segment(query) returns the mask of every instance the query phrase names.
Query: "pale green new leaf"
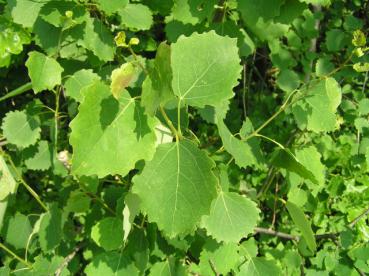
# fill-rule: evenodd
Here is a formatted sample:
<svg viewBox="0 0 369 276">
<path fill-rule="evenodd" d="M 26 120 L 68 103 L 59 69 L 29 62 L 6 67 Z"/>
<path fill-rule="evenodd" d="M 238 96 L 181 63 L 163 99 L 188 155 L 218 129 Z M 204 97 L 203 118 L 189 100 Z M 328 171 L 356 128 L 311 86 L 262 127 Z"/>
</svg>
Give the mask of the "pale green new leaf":
<svg viewBox="0 0 369 276">
<path fill-rule="evenodd" d="M 213 275 L 214 273 L 210 263 L 213 265 L 217 272 L 223 275 L 227 275 L 227 273 L 234 269 L 238 261 L 238 247 L 237 243 L 231 243 L 219 244 L 212 240 L 208 240 L 204 246 L 200 256 L 199 268 L 200 268 L 201 275 Z M 221 221 L 218 223 L 222 223 Z"/>
<path fill-rule="evenodd" d="M 260 257 L 252 257 L 254 258 L 249 258 L 240 268 L 240 272 L 235 275 L 240 276 L 258 276 L 271 275 L 276 276 L 283 275 L 281 269 L 276 265 L 275 261 L 264 259 L 266 258 Z"/>
<path fill-rule="evenodd" d="M 37 119 L 28 115 L 25 110 L 21 111 L 12 111 L 7 113 L 4 119 L 1 127 L 3 132 L 4 137 L 6 138 L 8 142 L 22 148 L 35 144 L 40 137 L 41 130 Z"/>
<path fill-rule="evenodd" d="M 111 276 L 125 275 L 134 276 L 138 276 L 139 272 L 130 257 L 126 255 L 122 252 L 107 252 L 99 255 L 93 258 L 91 262 L 87 265 L 84 272 L 85 272 L 87 276 L 94 276 L 98 275 Z"/>
<path fill-rule="evenodd" d="M 216 106 L 233 97 L 232 89 L 237 85 L 241 70 L 240 59 L 238 54 L 237 39 L 217 35 L 214 31 L 202 34 L 194 33 L 189 37 L 181 36 L 176 43 L 172 44 L 172 50 L 171 61 L 173 74 L 172 87 L 175 94 L 183 101 L 187 104 L 198 107 L 203 107 L 206 105 Z"/>
<path fill-rule="evenodd" d="M 84 97 L 81 93 L 81 91 L 83 88 L 92 84 L 96 81 L 100 80 L 100 77 L 96 74 L 90 69 L 81 69 L 70 76 L 64 85 L 64 88 L 67 96 L 72 98 L 76 100 L 78 102 L 82 102 Z"/>
<path fill-rule="evenodd" d="M 17 249 L 21 249 L 25 248 L 29 237 L 32 231 L 32 229 L 28 216 L 18 213 L 17 212 L 14 216 L 10 218 L 8 226 L 5 237 L 6 242 L 10 244 L 16 248 Z"/>
<path fill-rule="evenodd" d="M 118 11 L 118 15 L 120 16 L 121 26 L 126 27 L 129 29 L 138 30 L 146 30 L 150 29 L 150 28 L 153 23 L 153 18 L 151 10 L 146 6 L 141 4 L 127 4 L 124 8 L 124 9 Z"/>
<path fill-rule="evenodd" d="M 130 170 L 134 168 L 137 161 L 144 159 L 150 159 L 154 153 L 156 137 L 153 129 L 155 121 L 147 116 L 143 113 L 143 109 L 126 91 L 117 101 L 112 95 L 108 86 L 99 82 L 97 82 L 92 85 L 85 88 L 83 94 L 86 96 L 79 108 L 79 112 L 70 125 L 72 132 L 70 136 L 70 142 L 73 147 L 72 168 L 72 172 L 77 175 L 95 175 L 102 177 L 111 174 L 115 174 L 126 175 Z"/>
<path fill-rule="evenodd" d="M 51 158 L 52 152 L 51 145 L 46 141 L 40 141 L 36 146 L 29 148 L 27 148 L 24 152 L 25 164 L 29 170 L 46 170 L 50 168 L 52 162 Z"/>
<path fill-rule="evenodd" d="M 216 190 L 217 180 L 212 171 L 215 164 L 205 153 L 199 149 L 190 141 L 184 140 L 184 141 L 159 145 L 153 159 L 146 164 L 141 174 L 136 176 L 133 180 L 134 183 L 132 192 L 138 195 L 141 200 L 141 209 L 148 214 L 149 221 L 157 223 L 158 227 L 170 237 L 192 233 L 202 216 L 209 214 L 211 203 L 216 196 Z"/>
<path fill-rule="evenodd" d="M 91 234 L 92 239 L 94 240 L 96 244 L 103 248 L 107 251 L 115 250 L 119 248 L 123 245 L 123 224 L 122 220 L 114 217 L 109 217 L 101 220 L 93 226 Z"/>
<path fill-rule="evenodd" d="M 259 220 L 259 215 L 260 211 L 255 203 L 249 199 L 236 193 L 230 192 L 225 192 L 221 191 L 211 205 L 210 215 L 203 218 L 203 225 L 206 229 L 208 233 L 218 241 L 231 242 L 237 243 L 242 238 L 253 232 L 254 228 Z"/>
<path fill-rule="evenodd" d="M 316 243 L 314 234 L 312 230 L 310 222 L 308 221 L 303 212 L 298 206 L 291 202 L 286 202 L 286 207 L 293 221 L 297 227 L 301 232 L 310 250 L 315 251 L 316 251 Z"/>
<path fill-rule="evenodd" d="M 338 83 L 332 78 L 327 78 L 327 79 L 312 83 L 308 88 L 307 91 L 302 91 L 307 94 L 303 99 L 299 101 L 293 106 L 292 110 L 298 125 L 302 129 L 306 128 L 307 129 L 315 132 L 332 131 L 336 129 L 336 114 L 337 108 L 341 102 L 341 89 Z"/>
<path fill-rule="evenodd" d="M 61 84 L 61 75 L 64 70 L 56 60 L 52 58 L 48 57 L 41 53 L 36 51 L 33 51 L 28 54 L 29 57 L 26 62 L 26 66 L 28 69 L 28 74 L 29 74 L 34 92 L 37 93 L 43 90 L 51 90 L 57 85 Z"/>
</svg>

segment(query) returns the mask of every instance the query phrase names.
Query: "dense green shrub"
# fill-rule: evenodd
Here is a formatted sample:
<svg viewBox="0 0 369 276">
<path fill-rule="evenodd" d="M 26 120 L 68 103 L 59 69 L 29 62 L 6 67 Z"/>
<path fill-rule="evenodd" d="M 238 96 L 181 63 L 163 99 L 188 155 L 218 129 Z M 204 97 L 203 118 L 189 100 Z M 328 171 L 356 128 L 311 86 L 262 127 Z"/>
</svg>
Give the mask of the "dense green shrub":
<svg viewBox="0 0 369 276">
<path fill-rule="evenodd" d="M 369 174 L 369 100 L 367 86 L 369 66 L 366 36 L 369 26 L 367 1 L 295 0 L 1 0 L 0 5 L 0 117 L 0 242 L 1 275 L 319 275 L 369 275 Z"/>
</svg>

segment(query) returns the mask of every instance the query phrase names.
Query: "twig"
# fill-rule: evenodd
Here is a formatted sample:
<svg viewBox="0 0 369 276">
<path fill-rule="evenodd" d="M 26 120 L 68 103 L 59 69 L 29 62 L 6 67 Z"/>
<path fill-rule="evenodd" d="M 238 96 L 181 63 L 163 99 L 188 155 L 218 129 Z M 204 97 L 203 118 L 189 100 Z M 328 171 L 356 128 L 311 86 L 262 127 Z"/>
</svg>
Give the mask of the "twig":
<svg viewBox="0 0 369 276">
<path fill-rule="evenodd" d="M 220 275 L 217 271 L 215 267 L 215 265 L 211 259 L 209 259 L 209 263 L 212 270 L 214 272 L 216 276 L 219 276 Z"/>
<path fill-rule="evenodd" d="M 182 135 L 179 133 L 178 132 L 174 126 L 172 122 L 166 113 L 163 107 L 161 105 L 160 107 L 160 111 L 162 115 L 170 129 L 173 134 L 177 139 L 178 141 L 178 139 L 182 139 Z"/>
<path fill-rule="evenodd" d="M 255 227 L 254 230 L 255 234 L 263 234 L 270 235 L 278 237 L 289 240 L 293 240 L 298 241 L 300 240 L 300 236 L 296 236 L 282 232 L 276 231 L 271 229 L 259 227 Z M 315 235 L 316 240 L 323 239 L 329 239 L 336 240 L 339 234 L 340 233 L 326 233 L 322 234 Z"/>
<path fill-rule="evenodd" d="M 1 248 L 17 260 L 25 265 L 29 268 L 32 268 L 32 264 L 31 264 L 22 258 L 17 255 L 11 250 L 5 246 L 5 245 L 0 242 L 0 248 Z"/>
<path fill-rule="evenodd" d="M 82 247 L 82 244 L 78 245 L 77 245 L 73 252 L 66 256 L 63 261 L 60 265 L 56 270 L 54 275 L 56 276 L 60 276 L 64 268 L 69 264 L 76 254 Z"/>
<path fill-rule="evenodd" d="M 350 222 L 349 227 L 351 227 L 351 228 L 357 224 L 359 220 L 363 218 L 365 216 L 369 214 L 369 208 L 367 208 L 367 209 L 354 219 Z"/>
</svg>

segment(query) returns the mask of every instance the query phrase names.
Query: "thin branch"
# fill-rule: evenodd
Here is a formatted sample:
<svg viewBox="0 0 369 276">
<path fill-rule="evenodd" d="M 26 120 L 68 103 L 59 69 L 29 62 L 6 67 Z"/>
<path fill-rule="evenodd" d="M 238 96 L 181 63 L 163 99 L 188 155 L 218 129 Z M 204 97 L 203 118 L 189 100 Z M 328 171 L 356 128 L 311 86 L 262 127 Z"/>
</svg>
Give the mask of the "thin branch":
<svg viewBox="0 0 369 276">
<path fill-rule="evenodd" d="M 17 260 L 25 265 L 29 268 L 32 268 L 32 264 L 31 264 L 22 258 L 17 255 L 11 250 L 3 244 L 0 241 L 0 248 L 1 248 Z"/>
<path fill-rule="evenodd" d="M 263 234 L 270 235 L 278 237 L 289 240 L 293 240 L 298 241 L 300 240 L 300 236 L 296 236 L 282 232 L 276 231 L 271 229 L 259 227 L 255 227 L 254 230 L 255 234 Z M 325 239 L 329 239 L 336 240 L 339 234 L 340 233 L 326 233 L 322 234 L 318 234 L 314 237 L 318 240 Z"/>
<path fill-rule="evenodd" d="M 56 270 L 54 275 L 56 276 L 60 276 L 64 268 L 68 266 L 68 265 L 72 260 L 76 254 L 82 247 L 82 246 L 80 243 L 73 251 L 73 252 L 66 256 L 63 261 L 60 265 Z"/>
<path fill-rule="evenodd" d="M 351 228 L 355 226 L 355 224 L 357 224 L 359 220 L 368 215 L 369 213 L 369 208 L 367 208 L 367 209 L 354 219 L 350 222 L 349 227 L 351 227 Z"/>
<path fill-rule="evenodd" d="M 210 258 L 209 263 L 211 268 L 215 275 L 218 276 L 220 275 L 217 271 L 214 263 Z"/>
</svg>

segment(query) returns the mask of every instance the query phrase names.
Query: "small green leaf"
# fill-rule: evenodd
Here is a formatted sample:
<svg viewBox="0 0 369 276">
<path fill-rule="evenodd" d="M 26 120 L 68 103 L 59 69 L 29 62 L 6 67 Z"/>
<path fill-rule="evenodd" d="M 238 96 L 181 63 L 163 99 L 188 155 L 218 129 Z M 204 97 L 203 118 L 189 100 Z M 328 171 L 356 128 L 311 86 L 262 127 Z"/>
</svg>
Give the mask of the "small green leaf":
<svg viewBox="0 0 369 276">
<path fill-rule="evenodd" d="M 312 230 L 310 222 L 308 221 L 303 212 L 298 206 L 291 202 L 286 202 L 286 207 L 293 221 L 297 227 L 301 232 L 303 237 L 304 237 L 306 242 L 309 249 L 315 252 L 317 247 L 314 234 Z"/>
<path fill-rule="evenodd" d="M 64 224 L 62 216 L 62 211 L 53 205 L 48 212 L 42 215 L 41 220 L 39 232 L 39 240 L 41 248 L 44 252 L 49 252 L 59 245 L 62 238 L 63 233 L 62 229 Z"/>
<path fill-rule="evenodd" d="M 82 89 L 92 84 L 96 81 L 100 80 L 100 77 L 96 74 L 90 69 L 81 69 L 70 76 L 64 85 L 65 91 L 67 96 L 72 98 L 76 100 L 78 102 L 82 102 L 84 97 L 81 93 Z"/>
<path fill-rule="evenodd" d="M 361 63 L 363 62 L 357 62 L 359 63 L 355 63 L 353 66 L 353 69 L 358 72 L 365 72 L 369 71 L 369 63 L 367 62 Z"/>
<path fill-rule="evenodd" d="M 25 164 L 29 170 L 46 170 L 50 168 L 52 163 L 52 152 L 51 145 L 46 141 L 40 141 L 36 146 L 29 148 L 25 149 L 23 153 L 23 156 L 25 160 Z"/>
<path fill-rule="evenodd" d="M 99 8 L 103 11 L 108 15 L 111 15 L 117 12 L 121 9 L 122 9 L 127 5 L 129 1 L 127 0 L 97 0 L 95 1 L 99 4 Z"/>
<path fill-rule="evenodd" d="M 91 232 L 91 236 L 95 243 L 103 248 L 107 251 L 115 250 L 119 248 L 123 245 L 123 223 L 121 219 L 116 218 L 112 217 L 108 217 L 101 220 L 95 225 L 93 227 Z"/>
<path fill-rule="evenodd" d="M 11 244 L 13 246 L 17 249 L 21 249 L 26 248 L 27 242 L 30 235 L 32 231 L 32 228 L 28 217 L 22 214 L 16 212 L 15 216 L 11 217 L 9 221 L 8 227 L 6 233 L 5 239 L 7 243 Z"/>
<path fill-rule="evenodd" d="M 35 144 L 40 137 L 40 133 L 41 131 L 38 120 L 34 117 L 28 115 L 25 110 L 21 111 L 14 111 L 8 112 L 3 120 L 2 127 L 3 133 L 8 142 L 22 148 L 28 147 L 29 146 Z"/>
<path fill-rule="evenodd" d="M 254 257 L 252 258 L 248 258 L 248 259 L 240 268 L 240 272 L 235 275 L 240 276 L 253 276 L 270 275 L 277 276 L 284 275 L 280 269 L 276 264 L 276 262 L 272 260 L 268 260 L 262 257 Z"/>
<path fill-rule="evenodd" d="M 33 89 L 35 93 L 37 93 L 43 90 L 51 90 L 57 85 L 61 85 L 61 75 L 64 70 L 55 59 L 48 57 L 41 53 L 33 51 L 28 54 L 29 57 L 26 62 L 26 67 L 28 68 L 28 72 L 31 79 Z"/>
<path fill-rule="evenodd" d="M 118 15 L 120 16 L 121 24 L 121 26 L 134 30 L 146 30 L 150 29 L 150 28 L 153 23 L 153 16 L 151 11 L 147 6 L 140 4 L 127 4 L 123 9 L 118 11 Z"/>
<path fill-rule="evenodd" d="M 221 191 L 211 205 L 210 215 L 203 218 L 203 224 L 209 234 L 217 240 L 220 241 L 238 243 L 242 237 L 246 237 L 253 232 L 259 218 L 260 211 L 255 203 L 249 199 L 245 197 L 232 192 L 225 192 Z"/>
</svg>

